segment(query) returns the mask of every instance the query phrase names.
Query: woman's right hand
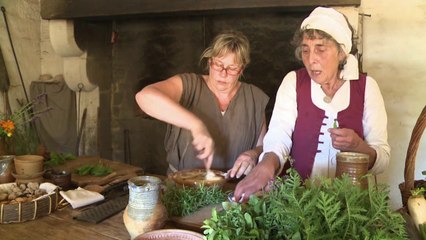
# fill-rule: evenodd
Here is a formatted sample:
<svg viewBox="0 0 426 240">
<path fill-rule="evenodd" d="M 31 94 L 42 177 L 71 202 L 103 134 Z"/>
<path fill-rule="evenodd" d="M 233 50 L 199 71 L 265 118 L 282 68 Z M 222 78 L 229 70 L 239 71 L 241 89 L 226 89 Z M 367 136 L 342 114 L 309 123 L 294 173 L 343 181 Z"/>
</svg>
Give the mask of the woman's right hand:
<svg viewBox="0 0 426 240">
<path fill-rule="evenodd" d="M 278 157 L 273 153 L 267 153 L 262 161 L 260 161 L 252 171 L 242 180 L 238 183 L 235 189 L 234 194 L 234 198 L 239 202 L 246 202 L 251 195 L 261 190 L 270 191 L 269 186 L 270 187 L 269 183 L 275 178 L 275 171 L 279 166 L 279 162 L 277 162 Z"/>
<path fill-rule="evenodd" d="M 192 145 L 198 152 L 197 158 L 204 161 L 205 167 L 206 169 L 210 169 L 213 160 L 214 150 L 214 142 L 212 138 L 204 124 L 201 121 L 199 124 L 195 124 L 193 128 L 190 129 L 191 132 L 193 137 Z"/>
</svg>

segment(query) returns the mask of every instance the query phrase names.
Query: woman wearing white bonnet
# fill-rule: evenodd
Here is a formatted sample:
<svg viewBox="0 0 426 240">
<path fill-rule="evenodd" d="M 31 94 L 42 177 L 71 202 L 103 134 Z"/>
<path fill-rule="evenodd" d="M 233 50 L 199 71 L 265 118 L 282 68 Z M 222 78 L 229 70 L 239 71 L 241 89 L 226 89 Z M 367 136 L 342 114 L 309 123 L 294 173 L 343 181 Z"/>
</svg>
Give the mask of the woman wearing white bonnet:
<svg viewBox="0 0 426 240">
<path fill-rule="evenodd" d="M 259 163 L 246 178 L 239 183 L 234 192 L 235 199 L 247 200 L 250 195 L 268 186 L 268 182 L 278 174 L 282 175 L 286 173 L 284 166 L 288 167 L 290 156 L 294 161 L 292 165 L 304 179 L 316 176 L 334 177 L 336 168 L 336 155 L 339 151 L 364 153 L 369 155 L 369 171 L 374 174 L 381 173 L 387 168 L 390 156 L 390 147 L 387 141 L 387 117 L 381 92 L 375 80 L 369 76 L 359 72 L 357 59 L 352 53 L 353 43 L 352 30 L 345 16 L 332 8 L 318 7 L 303 21 L 300 27 L 296 32 L 293 41 L 296 46 L 296 57 L 303 62 L 304 68 L 289 72 L 284 78 L 278 90 L 275 104 L 268 131 L 264 139 L 263 153 L 259 157 Z"/>
</svg>

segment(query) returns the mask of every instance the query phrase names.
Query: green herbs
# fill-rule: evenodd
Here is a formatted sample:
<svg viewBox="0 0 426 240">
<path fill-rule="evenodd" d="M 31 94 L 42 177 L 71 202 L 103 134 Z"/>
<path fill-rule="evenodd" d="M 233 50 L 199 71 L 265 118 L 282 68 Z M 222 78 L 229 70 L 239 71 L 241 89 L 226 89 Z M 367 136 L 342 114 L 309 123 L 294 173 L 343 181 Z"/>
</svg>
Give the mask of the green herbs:
<svg viewBox="0 0 426 240">
<path fill-rule="evenodd" d="M 95 165 L 91 165 L 87 164 L 75 169 L 75 173 L 81 176 L 91 175 L 94 176 L 103 176 L 111 173 L 112 172 L 112 168 L 100 163 L 99 163 Z"/>
<path fill-rule="evenodd" d="M 262 199 L 256 197 L 250 198 L 250 199 L 248 204 L 241 204 L 233 202 L 223 202 L 222 204 L 224 211 L 217 212 L 215 208 L 212 211 L 212 218 L 204 221 L 202 228 L 205 228 L 204 234 L 206 235 L 208 240 L 219 239 L 269 239 L 270 232 L 265 224 L 265 217 L 268 212 L 266 202 Z"/>
<path fill-rule="evenodd" d="M 339 128 L 339 124 L 337 120 L 338 119 L 334 119 L 333 128 Z"/>
<path fill-rule="evenodd" d="M 370 182 L 368 191 L 352 185 L 350 178 L 345 175 L 340 179 L 332 179 L 319 178 L 307 181 L 305 187 L 300 177 L 294 169 L 290 169 L 289 177 L 285 179 L 277 178 L 275 182 L 274 189 L 262 198 L 252 196 L 247 204 L 227 204 L 225 210 L 220 212 L 213 211 L 212 218 L 204 221 L 204 232 L 208 240 L 235 239 L 302 239 L 306 240 L 317 239 L 407 239 L 404 220 L 400 214 L 391 211 L 388 206 L 388 192 L 384 186 L 374 186 Z"/>
<path fill-rule="evenodd" d="M 45 163 L 46 166 L 51 167 L 60 165 L 64 164 L 67 160 L 73 160 L 77 157 L 70 153 L 62 153 L 50 152 L 48 160 Z"/>
<path fill-rule="evenodd" d="M 207 186 L 201 185 L 198 187 L 178 187 L 171 184 L 167 184 L 166 189 L 162 197 L 163 202 L 165 206 L 168 211 L 169 215 L 174 216 L 185 216 L 190 214 L 198 210 L 203 207 L 213 204 L 217 204 L 225 201 L 227 195 L 221 189 L 221 188 L 215 185 L 213 186 Z"/>
</svg>

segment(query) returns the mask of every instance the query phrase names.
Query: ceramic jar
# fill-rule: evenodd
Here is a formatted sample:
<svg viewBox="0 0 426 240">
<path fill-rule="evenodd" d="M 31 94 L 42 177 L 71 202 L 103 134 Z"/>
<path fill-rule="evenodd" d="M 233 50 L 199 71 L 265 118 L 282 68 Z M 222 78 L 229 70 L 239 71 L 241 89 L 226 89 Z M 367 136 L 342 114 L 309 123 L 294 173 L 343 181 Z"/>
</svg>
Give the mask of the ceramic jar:
<svg viewBox="0 0 426 240">
<path fill-rule="evenodd" d="M 16 179 L 12 176 L 13 168 L 14 170 L 13 160 L 15 156 L 13 155 L 1 155 L 0 158 L 0 184 L 5 183 L 13 182 Z"/>
<path fill-rule="evenodd" d="M 129 196 L 129 202 L 123 214 L 123 220 L 131 239 L 135 239 L 139 235 L 149 231 L 155 230 L 161 228 L 164 224 L 167 217 L 167 211 L 159 198 L 161 181 L 159 178 L 151 176 L 138 176 L 128 180 Z"/>
<path fill-rule="evenodd" d="M 336 165 L 336 177 L 340 177 L 344 174 L 347 174 L 351 179 L 353 185 L 359 186 L 363 189 L 368 189 L 368 178 L 364 177 L 368 172 L 369 157 L 367 154 L 352 152 L 339 152 L 336 157 L 337 162 Z"/>
</svg>

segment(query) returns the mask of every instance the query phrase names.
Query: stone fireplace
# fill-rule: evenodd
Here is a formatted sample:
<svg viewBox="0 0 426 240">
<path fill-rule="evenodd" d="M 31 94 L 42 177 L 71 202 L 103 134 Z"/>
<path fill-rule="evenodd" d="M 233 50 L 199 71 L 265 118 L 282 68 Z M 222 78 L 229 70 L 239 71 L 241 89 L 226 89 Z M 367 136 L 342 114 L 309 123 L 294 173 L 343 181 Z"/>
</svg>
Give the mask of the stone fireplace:
<svg viewBox="0 0 426 240">
<path fill-rule="evenodd" d="M 190 72 L 203 72 L 199 64 L 199 56 L 215 35 L 224 30 L 234 29 L 243 32 L 250 40 L 252 51 L 251 55 L 252 61 L 245 71 L 243 80 L 261 88 L 271 97 L 266 112 L 268 121 L 271 115 L 277 89 L 286 73 L 302 65 L 294 59 L 294 49 L 290 42 L 295 30 L 314 7 L 319 5 L 358 6 L 360 1 L 276 1 L 222 0 L 218 1 L 184 0 L 177 1 L 163 0 L 149 1 L 115 0 L 93 0 L 91 5 L 87 0 L 41 0 L 41 10 L 42 18 L 49 20 L 67 19 L 73 22 L 75 41 L 81 50 L 85 52 L 85 67 L 88 80 L 99 88 L 98 135 L 97 151 L 102 157 L 126 162 L 143 167 L 148 172 L 164 174 L 167 168 L 163 143 L 165 124 L 149 117 L 139 110 L 134 99 L 135 93 L 148 84 L 165 79 L 177 73 Z"/>
</svg>

